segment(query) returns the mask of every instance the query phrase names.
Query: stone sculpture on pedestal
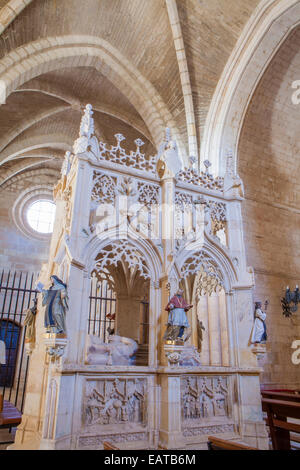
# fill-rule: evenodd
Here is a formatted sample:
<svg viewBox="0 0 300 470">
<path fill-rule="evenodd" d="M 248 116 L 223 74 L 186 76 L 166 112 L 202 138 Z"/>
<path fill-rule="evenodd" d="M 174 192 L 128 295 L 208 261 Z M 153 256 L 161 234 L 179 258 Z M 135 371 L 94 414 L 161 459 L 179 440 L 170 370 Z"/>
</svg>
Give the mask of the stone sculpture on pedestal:
<svg viewBox="0 0 300 470">
<path fill-rule="evenodd" d="M 45 315 L 44 325 L 47 331 L 47 333 L 66 334 L 65 316 L 68 309 L 68 299 L 67 288 L 66 284 L 62 281 L 56 276 L 54 275 L 49 278 L 53 281 L 51 287 L 47 290 L 43 289 L 42 292 L 43 298 L 42 305 L 46 306 Z"/>
<path fill-rule="evenodd" d="M 259 300 L 259 302 L 255 302 L 255 310 L 254 319 L 255 317 L 251 338 L 251 343 L 257 344 L 258 343 L 265 343 L 267 339 L 266 325 L 265 323 L 266 317 L 266 313 L 260 308 L 262 308 L 262 304 Z M 269 302 L 267 301 L 266 300 L 265 305 L 265 311 Z"/>
<path fill-rule="evenodd" d="M 37 300 L 36 297 L 33 301 L 34 303 L 33 307 L 30 308 L 26 310 L 26 315 L 24 321 L 24 326 L 27 326 L 25 336 L 26 342 L 30 343 L 34 343 L 35 341 L 35 322 L 37 311 Z"/>
<path fill-rule="evenodd" d="M 164 339 L 168 341 L 173 341 L 178 340 L 183 342 L 183 336 L 185 329 L 189 327 L 189 324 L 186 312 L 192 308 L 192 305 L 187 304 L 187 303 L 183 297 L 183 290 L 179 289 L 176 294 L 170 300 L 165 309 L 165 310 L 169 312 L 167 328 L 166 333 L 165 331 Z"/>
</svg>

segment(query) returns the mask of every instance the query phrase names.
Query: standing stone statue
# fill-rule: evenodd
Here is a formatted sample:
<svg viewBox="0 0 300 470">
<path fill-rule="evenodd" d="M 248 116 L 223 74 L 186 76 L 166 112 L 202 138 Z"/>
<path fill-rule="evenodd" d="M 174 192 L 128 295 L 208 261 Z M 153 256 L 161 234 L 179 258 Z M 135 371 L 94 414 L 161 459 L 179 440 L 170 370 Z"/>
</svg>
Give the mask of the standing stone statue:
<svg viewBox="0 0 300 470">
<path fill-rule="evenodd" d="M 34 343 L 35 341 L 35 323 L 37 311 L 37 299 L 36 297 L 33 301 L 34 305 L 30 308 L 26 310 L 26 315 L 24 321 L 24 326 L 27 326 L 26 331 L 25 338 L 26 342 Z"/>
<path fill-rule="evenodd" d="M 262 309 L 262 304 L 260 301 L 255 303 L 254 324 L 251 337 L 251 342 L 252 344 L 259 343 L 265 343 L 267 339 L 266 324 L 265 322 L 266 318 L 266 314 Z M 265 310 L 266 310 L 268 303 L 266 300 L 265 305 Z"/>
<path fill-rule="evenodd" d="M 177 146 L 176 141 L 171 139 L 170 131 L 167 127 L 166 132 L 166 136 L 164 141 L 159 148 L 157 166 L 157 170 L 160 177 L 167 176 L 172 177 L 176 176 L 178 172 L 182 169 L 182 163 L 179 154 Z"/>
<path fill-rule="evenodd" d="M 192 308 L 192 305 L 187 304 L 187 303 L 183 297 L 184 290 L 179 289 L 176 294 L 171 298 L 166 307 L 165 310 L 169 312 L 167 328 L 164 337 L 165 340 L 171 340 L 173 341 L 178 339 L 183 341 L 183 335 L 186 328 L 189 328 L 189 324 L 186 312 Z"/>
<path fill-rule="evenodd" d="M 51 287 L 47 290 L 42 289 L 43 298 L 42 305 L 46 305 L 44 325 L 48 333 L 66 334 L 65 318 L 66 312 L 68 309 L 68 301 L 67 288 L 66 284 L 62 281 L 56 276 L 54 275 L 49 278 L 53 281 Z"/>
</svg>

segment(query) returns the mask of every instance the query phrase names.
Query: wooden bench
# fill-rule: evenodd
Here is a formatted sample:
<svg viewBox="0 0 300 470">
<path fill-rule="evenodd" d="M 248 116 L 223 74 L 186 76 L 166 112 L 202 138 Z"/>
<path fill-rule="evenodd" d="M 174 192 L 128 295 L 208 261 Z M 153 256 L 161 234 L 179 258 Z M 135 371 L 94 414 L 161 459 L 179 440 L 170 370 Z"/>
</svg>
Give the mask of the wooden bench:
<svg viewBox="0 0 300 470">
<path fill-rule="evenodd" d="M 272 399 L 276 399 L 289 401 L 293 401 L 300 402 L 300 393 L 298 393 L 298 391 L 293 392 L 269 390 L 262 390 L 261 392 L 262 398 Z"/>
<path fill-rule="evenodd" d="M 277 398 L 266 398 L 265 394 L 262 399 L 262 410 L 267 413 L 267 418 L 266 422 L 269 427 L 272 444 L 274 450 L 290 450 L 291 448 L 290 432 L 300 433 L 300 424 L 289 422 L 286 419 L 291 418 L 300 419 L 300 401 L 297 395 L 293 400 L 290 393 L 288 397 L 285 392 L 271 395 Z"/>
<path fill-rule="evenodd" d="M 107 441 L 104 441 L 103 444 L 103 449 L 106 450 L 120 450 L 119 448 L 114 446 L 114 445 Z"/>
<path fill-rule="evenodd" d="M 208 450 L 259 450 L 256 448 L 252 447 L 233 441 L 229 441 L 212 436 L 208 437 L 207 447 L 208 445 Z"/>
<path fill-rule="evenodd" d="M 21 413 L 17 408 L 8 401 L 4 400 L 3 403 L 3 410 L 0 414 L 0 428 L 9 428 L 17 426 L 21 423 L 22 414 Z"/>
</svg>

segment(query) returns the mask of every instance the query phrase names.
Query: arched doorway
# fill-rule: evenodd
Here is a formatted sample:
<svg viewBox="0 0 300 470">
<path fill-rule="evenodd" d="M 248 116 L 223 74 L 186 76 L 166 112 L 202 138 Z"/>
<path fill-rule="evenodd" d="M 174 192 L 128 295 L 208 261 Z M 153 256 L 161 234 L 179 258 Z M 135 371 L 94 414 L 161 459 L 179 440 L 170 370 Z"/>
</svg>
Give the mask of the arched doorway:
<svg viewBox="0 0 300 470">
<path fill-rule="evenodd" d="M 13 386 L 15 372 L 17 361 L 18 350 L 20 334 L 20 325 L 16 322 L 12 320 L 8 319 L 2 319 L 0 322 L 0 339 L 5 343 L 6 349 L 6 362 L 5 367 L 0 368 L 0 386 L 3 387 L 8 388 Z"/>
<path fill-rule="evenodd" d="M 147 265 L 140 251 L 132 244 L 126 240 L 112 242 L 102 249 L 96 257 L 94 269 L 91 274 L 91 283 L 90 306 L 88 325 L 88 334 L 99 337 L 105 343 L 109 342 L 112 334 L 133 340 L 137 343 L 138 349 L 133 359 L 132 365 L 148 365 L 149 324 L 149 299 L 150 277 Z"/>
</svg>

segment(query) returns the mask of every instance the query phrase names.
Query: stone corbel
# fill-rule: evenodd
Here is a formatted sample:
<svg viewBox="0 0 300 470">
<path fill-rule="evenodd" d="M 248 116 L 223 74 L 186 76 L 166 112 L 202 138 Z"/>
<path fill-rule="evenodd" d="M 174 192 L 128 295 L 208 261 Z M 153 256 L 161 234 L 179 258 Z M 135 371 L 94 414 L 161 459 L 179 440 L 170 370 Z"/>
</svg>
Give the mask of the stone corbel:
<svg viewBox="0 0 300 470">
<path fill-rule="evenodd" d="M 252 345 L 251 350 L 254 355 L 256 355 L 257 359 L 261 359 L 267 351 L 266 344 L 264 343 L 256 343 Z"/>
<path fill-rule="evenodd" d="M 180 365 L 181 355 L 183 347 L 183 346 L 176 345 L 170 344 L 165 344 L 164 347 L 165 358 L 168 366 L 171 367 L 177 367 Z"/>
<path fill-rule="evenodd" d="M 51 360 L 56 361 L 60 359 L 63 355 L 65 351 L 65 347 L 67 346 L 68 340 L 66 336 L 64 335 L 52 333 L 46 333 L 42 336 L 44 336 L 44 343 L 46 347 L 46 351 Z"/>
</svg>

